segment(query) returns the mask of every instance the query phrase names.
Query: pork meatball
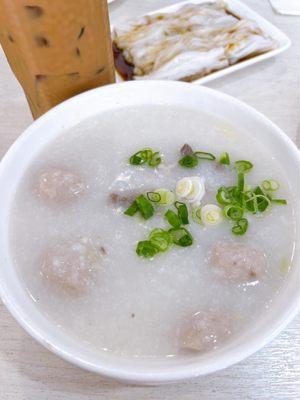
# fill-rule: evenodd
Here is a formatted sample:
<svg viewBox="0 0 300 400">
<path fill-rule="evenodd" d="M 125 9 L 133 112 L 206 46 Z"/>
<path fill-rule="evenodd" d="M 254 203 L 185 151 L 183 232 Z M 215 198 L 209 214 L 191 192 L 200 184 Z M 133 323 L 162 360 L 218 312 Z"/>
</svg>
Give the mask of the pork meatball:
<svg viewBox="0 0 300 400">
<path fill-rule="evenodd" d="M 236 243 L 229 241 L 219 241 L 211 248 L 210 264 L 218 278 L 222 281 L 227 281 L 231 282 L 244 283 L 255 281 L 261 277 L 266 267 L 266 258 L 264 254 L 261 250 L 242 243 Z"/>
<path fill-rule="evenodd" d="M 204 352 L 215 349 L 225 342 L 229 337 L 231 333 L 228 320 L 220 313 L 213 311 L 200 311 L 196 313 L 182 331 L 180 339 L 180 344 L 182 349 L 190 350 L 200 352 Z"/>
<path fill-rule="evenodd" d="M 89 239 L 84 238 L 70 242 L 58 243 L 44 252 L 42 256 L 41 267 L 41 275 L 47 280 L 53 284 L 61 288 L 70 290 L 79 293 L 84 292 L 93 281 L 102 264 L 103 258 L 106 254 L 105 248 L 98 243 L 94 243 Z"/>
<path fill-rule="evenodd" d="M 47 169 L 39 176 L 37 192 L 43 199 L 57 203 L 64 203 L 72 201 L 82 196 L 87 187 L 81 178 L 75 173 L 65 168 L 52 167 Z"/>
</svg>

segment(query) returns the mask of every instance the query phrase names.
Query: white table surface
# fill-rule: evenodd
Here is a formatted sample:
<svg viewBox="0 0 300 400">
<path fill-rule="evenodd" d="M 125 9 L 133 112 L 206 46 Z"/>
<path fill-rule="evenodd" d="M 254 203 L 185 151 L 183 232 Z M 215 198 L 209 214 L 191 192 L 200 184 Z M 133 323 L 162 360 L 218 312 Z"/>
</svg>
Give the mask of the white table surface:
<svg viewBox="0 0 300 400">
<path fill-rule="evenodd" d="M 259 352 L 240 363 L 223 371 L 187 382 L 159 387 L 141 387 L 118 384 L 72 366 L 51 353 L 38 344 L 21 329 L 0 301 L 0 400 L 77 400 L 81 399 L 96 400 L 161 400 L 253 400 L 300 400 L 300 316 L 293 321 L 274 341 Z M 276 123 L 300 146 L 300 18 L 275 15 L 267 0 L 245 0 L 248 4 L 288 34 L 294 43 L 290 50 L 278 57 L 212 82 L 208 86 L 228 93 L 248 103 L 263 113 Z M 0 155 L 2 156 L 11 144 L 32 120 L 23 94 L 19 85 L 10 71 L 2 51 L 0 57 Z M 142 13 L 172 4 L 175 0 L 117 0 L 110 5 L 111 20 L 114 24 L 125 16 Z"/>
</svg>

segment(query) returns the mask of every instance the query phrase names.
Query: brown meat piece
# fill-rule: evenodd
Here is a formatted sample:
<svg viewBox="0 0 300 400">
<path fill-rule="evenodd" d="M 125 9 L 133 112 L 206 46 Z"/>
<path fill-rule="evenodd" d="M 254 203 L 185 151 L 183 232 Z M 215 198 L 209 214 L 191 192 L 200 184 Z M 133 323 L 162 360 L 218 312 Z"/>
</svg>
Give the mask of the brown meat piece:
<svg viewBox="0 0 300 400">
<path fill-rule="evenodd" d="M 210 263 L 218 278 L 222 281 L 227 282 L 225 281 L 243 283 L 259 280 L 262 275 L 266 266 L 266 259 L 264 253 L 258 249 L 245 244 L 228 241 L 219 241 L 212 247 L 211 252 Z"/>
<path fill-rule="evenodd" d="M 181 348 L 194 351 L 205 352 L 216 348 L 227 340 L 231 333 L 228 321 L 224 315 L 212 311 L 210 312 L 200 311 L 193 315 L 193 316 L 189 323 L 184 328 L 180 340 L 180 344 Z"/>
<path fill-rule="evenodd" d="M 190 145 L 186 143 L 186 145 L 185 143 L 181 149 L 180 148 L 180 153 L 182 156 L 193 155 L 193 150 Z"/>
<path fill-rule="evenodd" d="M 45 250 L 41 257 L 41 276 L 59 288 L 67 290 L 77 294 L 85 292 L 89 285 L 94 279 L 97 271 L 100 267 L 104 256 L 104 247 L 97 242 L 94 242 L 86 238 L 82 238 L 74 241 L 58 243 L 52 247 Z"/>
<path fill-rule="evenodd" d="M 81 197 L 87 188 L 87 187 L 81 178 L 74 172 L 66 168 L 51 167 L 41 173 L 38 179 L 38 185 L 37 189 L 38 195 L 46 200 L 57 203 L 65 203 L 76 200 L 77 198 Z"/>
</svg>

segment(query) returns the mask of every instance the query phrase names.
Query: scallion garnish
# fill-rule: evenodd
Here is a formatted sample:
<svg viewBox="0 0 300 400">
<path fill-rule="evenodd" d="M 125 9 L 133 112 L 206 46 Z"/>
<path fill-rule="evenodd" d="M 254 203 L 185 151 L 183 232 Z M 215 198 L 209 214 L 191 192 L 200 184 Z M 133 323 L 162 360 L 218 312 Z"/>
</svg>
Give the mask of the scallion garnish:
<svg viewBox="0 0 300 400">
<path fill-rule="evenodd" d="M 149 240 L 154 247 L 155 247 L 161 252 L 168 250 L 168 249 L 172 243 L 172 238 L 169 232 L 156 228 L 151 232 L 149 236 Z"/>
<path fill-rule="evenodd" d="M 145 149 L 138 151 L 138 152 L 131 156 L 129 161 L 131 165 L 141 165 L 145 163 L 149 160 L 153 153 L 151 149 Z"/>
<path fill-rule="evenodd" d="M 247 210 L 255 214 L 258 212 L 264 212 L 270 204 L 270 199 L 264 194 L 260 188 L 261 187 L 258 187 L 252 191 L 249 191 L 244 194 L 244 200 Z"/>
<path fill-rule="evenodd" d="M 189 224 L 188 211 L 186 204 L 185 204 L 181 202 L 176 201 L 175 204 L 174 204 L 178 211 L 178 216 L 182 223 L 182 224 L 186 225 Z"/>
<path fill-rule="evenodd" d="M 130 157 L 129 161 L 131 165 L 142 165 L 146 163 L 151 167 L 155 167 L 160 164 L 161 160 L 161 155 L 160 157 L 159 152 L 153 152 L 153 150 L 149 148 L 145 148 L 145 149 L 139 151 Z"/>
<path fill-rule="evenodd" d="M 199 161 L 197 160 L 211 160 L 211 161 L 216 159 L 216 157 L 211 153 L 201 151 L 197 151 L 192 154 L 188 154 L 183 157 L 179 160 L 179 164 L 184 167 L 189 168 L 195 168 L 197 165 L 198 167 Z"/>
<path fill-rule="evenodd" d="M 219 163 L 223 165 L 230 165 L 230 158 L 228 153 L 226 152 L 222 153 L 220 156 Z"/>
<path fill-rule="evenodd" d="M 194 151 L 194 156 L 195 156 L 200 159 L 205 160 L 212 160 L 212 161 L 216 159 L 216 158 L 213 154 L 206 152 L 200 151 L 196 151 L 195 153 Z"/>
<path fill-rule="evenodd" d="M 142 241 L 138 242 L 136 250 L 136 253 L 140 256 L 147 258 L 151 258 L 156 255 L 159 251 L 159 249 L 152 244 L 151 241 L 147 240 L 146 241 Z"/>
<path fill-rule="evenodd" d="M 150 202 L 159 203 L 161 200 L 161 194 L 157 192 L 147 192 L 147 196 L 148 200 L 152 201 Z"/>
<path fill-rule="evenodd" d="M 160 202 L 159 200 L 158 204 L 164 206 L 173 204 L 175 199 L 175 194 L 171 191 L 170 190 L 161 188 L 154 191 L 159 194 L 161 197 Z"/>
<path fill-rule="evenodd" d="M 283 199 L 271 199 L 271 202 L 283 205 L 287 205 L 287 200 Z"/>
<path fill-rule="evenodd" d="M 159 153 L 160 152 L 154 152 L 153 154 L 148 161 L 148 165 L 153 168 L 157 166 L 161 163 L 161 157 Z"/>
<path fill-rule="evenodd" d="M 192 218 L 196 223 L 201 224 L 202 224 L 201 213 L 201 207 L 196 208 L 192 209 Z"/>
<path fill-rule="evenodd" d="M 278 190 L 280 186 L 278 182 L 275 180 L 271 179 L 269 180 L 264 180 L 262 183 L 262 188 L 266 191 L 270 191 L 272 192 Z"/>
<path fill-rule="evenodd" d="M 230 204 L 232 201 L 232 197 L 228 189 L 229 188 L 224 187 L 220 187 L 218 190 L 216 197 L 217 201 L 222 205 Z"/>
<path fill-rule="evenodd" d="M 125 210 L 124 214 L 129 216 L 133 216 L 139 210 L 144 219 L 148 219 L 153 216 L 154 213 L 154 209 L 151 203 L 144 195 L 139 195 L 127 210 Z"/>
<path fill-rule="evenodd" d="M 235 167 L 238 173 L 245 173 L 249 171 L 253 168 L 253 164 L 249 161 L 244 160 L 240 160 L 235 162 Z"/>
<path fill-rule="evenodd" d="M 145 220 L 146 220 L 152 217 L 154 213 L 154 209 L 150 201 L 143 195 L 139 195 L 136 199 L 135 201 L 137 205 L 140 212 Z"/>
<path fill-rule="evenodd" d="M 238 184 L 237 186 L 239 191 L 242 192 L 244 191 L 244 173 L 240 172 L 238 174 Z"/>
<path fill-rule="evenodd" d="M 124 214 L 129 215 L 127 216 L 131 216 L 135 215 L 135 214 L 138 210 L 138 206 L 135 200 L 130 206 L 129 208 L 125 210 Z"/>
<path fill-rule="evenodd" d="M 241 220 L 243 216 L 244 212 L 243 208 L 237 205 L 228 205 L 226 206 L 225 206 L 223 211 L 225 216 L 229 219 L 236 221 Z"/>
<path fill-rule="evenodd" d="M 245 234 L 248 228 L 248 220 L 245 218 L 243 218 L 236 222 L 236 223 L 232 228 L 232 232 L 236 235 L 241 235 Z"/>
<path fill-rule="evenodd" d="M 186 229 L 181 227 L 182 228 L 172 228 L 168 231 L 170 234 L 172 238 L 174 244 L 175 244 L 182 247 L 187 247 L 192 245 L 193 243 L 193 239 L 191 235 Z"/>
<path fill-rule="evenodd" d="M 179 164 L 184 167 L 187 168 L 196 168 L 194 167 L 198 166 L 198 158 L 196 156 L 192 155 L 186 155 L 179 160 Z"/>
<path fill-rule="evenodd" d="M 173 211 L 172 210 L 168 210 L 165 214 L 165 216 L 170 225 L 174 227 L 174 228 L 178 228 L 180 227 L 182 222 L 178 215 Z"/>
</svg>

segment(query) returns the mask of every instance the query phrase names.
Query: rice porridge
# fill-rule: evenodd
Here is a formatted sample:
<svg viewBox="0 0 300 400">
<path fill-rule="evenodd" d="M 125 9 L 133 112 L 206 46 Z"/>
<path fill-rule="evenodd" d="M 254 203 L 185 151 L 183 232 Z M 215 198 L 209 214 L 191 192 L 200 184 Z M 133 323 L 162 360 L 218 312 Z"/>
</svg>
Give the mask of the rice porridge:
<svg viewBox="0 0 300 400">
<path fill-rule="evenodd" d="M 10 243 L 17 271 L 36 307 L 58 328 L 96 352 L 109 352 L 126 357 L 183 357 L 188 353 L 211 351 L 234 338 L 266 313 L 276 295 L 284 284 L 292 260 L 295 236 L 292 195 L 289 189 L 289 180 L 272 154 L 241 127 L 232 126 L 214 116 L 181 108 L 153 105 L 132 107 L 101 113 L 98 117 L 84 121 L 54 140 L 41 151 L 25 173 L 15 195 L 10 218 Z M 235 199 L 242 194 L 241 204 Z"/>
</svg>

